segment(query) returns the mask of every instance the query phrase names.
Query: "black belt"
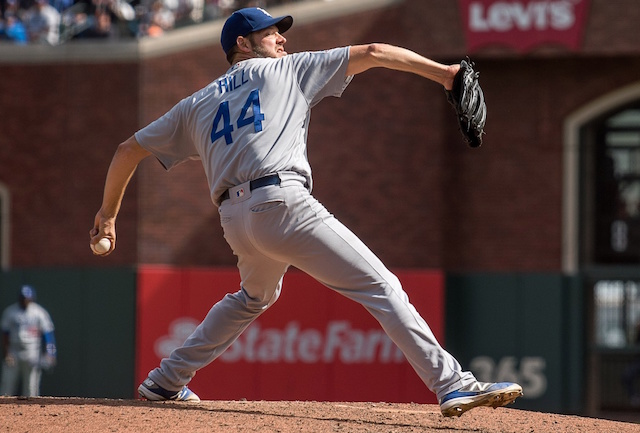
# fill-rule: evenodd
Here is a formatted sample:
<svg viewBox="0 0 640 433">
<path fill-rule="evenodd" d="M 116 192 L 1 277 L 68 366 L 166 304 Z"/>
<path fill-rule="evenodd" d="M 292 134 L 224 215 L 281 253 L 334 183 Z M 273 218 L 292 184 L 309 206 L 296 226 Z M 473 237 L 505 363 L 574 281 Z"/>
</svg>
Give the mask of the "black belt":
<svg viewBox="0 0 640 433">
<path fill-rule="evenodd" d="M 269 175 L 250 181 L 249 185 L 250 191 L 263 187 L 271 185 L 279 185 L 281 182 L 280 177 L 276 174 L 272 174 L 274 175 Z M 220 197 L 220 202 L 230 198 L 229 190 L 226 190 Z"/>
</svg>

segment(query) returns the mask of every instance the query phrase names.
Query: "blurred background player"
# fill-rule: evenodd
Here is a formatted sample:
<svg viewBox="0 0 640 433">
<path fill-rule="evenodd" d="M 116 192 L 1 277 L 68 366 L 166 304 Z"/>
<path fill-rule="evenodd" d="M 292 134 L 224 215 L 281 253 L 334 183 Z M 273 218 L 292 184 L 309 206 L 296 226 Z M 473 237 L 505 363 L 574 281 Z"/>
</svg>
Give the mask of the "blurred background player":
<svg viewBox="0 0 640 433">
<path fill-rule="evenodd" d="M 30 397 L 38 396 L 40 392 L 40 383 L 42 368 L 52 368 L 56 362 L 56 346 L 54 334 L 54 325 L 48 312 L 41 306 L 35 302 L 36 297 L 35 290 L 30 285 L 23 285 L 20 290 L 18 302 L 11 305 L 4 310 L 1 320 L 2 338 L 2 345 L 4 357 L 0 388 L 0 395 L 15 395 L 18 383 L 22 383 L 20 395 Z M 45 349 L 43 354 L 43 345 Z"/>
</svg>

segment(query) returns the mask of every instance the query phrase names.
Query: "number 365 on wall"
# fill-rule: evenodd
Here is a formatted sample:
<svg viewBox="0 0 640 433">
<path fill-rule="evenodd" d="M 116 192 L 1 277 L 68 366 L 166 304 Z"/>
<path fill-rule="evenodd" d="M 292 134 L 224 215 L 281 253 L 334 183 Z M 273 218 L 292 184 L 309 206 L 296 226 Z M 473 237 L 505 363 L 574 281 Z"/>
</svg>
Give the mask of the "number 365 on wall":
<svg viewBox="0 0 640 433">
<path fill-rule="evenodd" d="M 541 357 L 525 357 L 521 358 L 519 364 L 516 357 L 503 357 L 496 363 L 491 357 L 483 356 L 479 356 L 472 359 L 470 364 L 470 368 L 479 381 L 488 382 L 515 382 L 520 384 L 523 388 L 524 398 L 533 399 L 540 397 L 545 394 L 547 387 L 547 379 L 545 374 L 546 360 Z"/>
</svg>

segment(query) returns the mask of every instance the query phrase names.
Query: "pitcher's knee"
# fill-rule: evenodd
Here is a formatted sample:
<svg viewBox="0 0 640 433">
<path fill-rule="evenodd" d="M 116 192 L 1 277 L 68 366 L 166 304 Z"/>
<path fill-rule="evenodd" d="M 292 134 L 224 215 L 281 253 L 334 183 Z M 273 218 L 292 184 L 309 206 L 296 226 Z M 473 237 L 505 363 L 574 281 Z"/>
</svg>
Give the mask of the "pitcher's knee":
<svg viewBox="0 0 640 433">
<path fill-rule="evenodd" d="M 252 311 L 259 313 L 263 312 L 276 302 L 280 294 L 280 290 L 262 292 L 259 296 L 252 296 L 243 288 L 237 293 L 239 296 L 239 301 L 244 305 L 247 310 Z"/>
</svg>

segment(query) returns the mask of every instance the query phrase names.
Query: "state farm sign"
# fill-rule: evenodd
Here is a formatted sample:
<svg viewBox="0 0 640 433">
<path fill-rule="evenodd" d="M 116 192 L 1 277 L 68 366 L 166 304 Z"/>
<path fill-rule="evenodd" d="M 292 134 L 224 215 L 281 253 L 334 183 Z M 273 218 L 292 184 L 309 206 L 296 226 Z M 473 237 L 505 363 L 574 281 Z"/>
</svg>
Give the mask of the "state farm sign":
<svg viewBox="0 0 640 433">
<path fill-rule="evenodd" d="M 259 322 L 252 324 L 245 332 L 219 359 L 223 362 L 234 362 L 243 361 L 251 363 L 259 362 L 266 363 L 329 363 L 340 362 L 346 364 L 363 363 L 368 364 L 377 363 L 384 364 L 405 362 L 405 356 L 381 329 L 360 330 L 355 328 L 349 320 L 328 321 L 324 329 L 313 328 L 301 329 L 299 322 L 293 321 L 286 324 L 283 329 L 275 328 L 262 328 Z"/>
<path fill-rule="evenodd" d="M 389 339 L 378 323 L 362 306 L 339 295 L 301 272 L 291 271 L 285 276 L 282 294 L 277 302 L 246 329 L 236 341 L 212 364 L 198 371 L 189 386 L 203 399 L 300 400 L 343 401 L 386 401 L 435 403 L 435 396 L 428 391 L 397 346 Z M 139 269 L 137 294 L 136 385 L 190 335 L 212 306 L 228 292 L 237 290 L 240 283 L 237 269 L 181 269 L 143 266 Z M 425 317 L 439 341 L 444 343 L 444 278 L 442 272 L 427 270 L 401 270 L 396 273 L 417 310 Z"/>
<path fill-rule="evenodd" d="M 298 321 L 289 321 L 282 329 L 277 327 L 264 327 L 258 319 L 218 358 L 220 362 L 233 363 L 237 362 L 258 363 L 308 363 L 306 364 L 340 362 L 346 364 L 362 363 L 367 364 L 377 363 L 384 364 L 406 362 L 402 352 L 381 329 L 358 330 L 350 320 L 341 320 L 329 321 L 323 328 L 314 327 L 302 328 Z M 157 339 L 154 345 L 154 352 L 159 359 L 168 357 L 174 349 L 178 348 L 195 329 L 199 322 L 189 317 L 180 317 L 169 325 L 169 334 Z"/>
<path fill-rule="evenodd" d="M 579 50 L 590 0 L 549 0 L 545 1 L 535 0 L 459 0 L 460 8 L 465 28 L 468 51 L 472 52 L 484 47 L 493 45 L 509 46 L 521 52 L 525 52 L 542 45 L 560 45 L 572 50 Z"/>
</svg>

